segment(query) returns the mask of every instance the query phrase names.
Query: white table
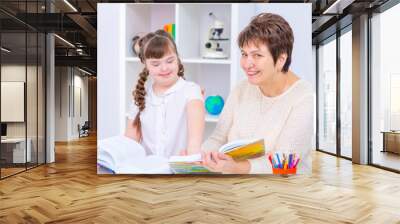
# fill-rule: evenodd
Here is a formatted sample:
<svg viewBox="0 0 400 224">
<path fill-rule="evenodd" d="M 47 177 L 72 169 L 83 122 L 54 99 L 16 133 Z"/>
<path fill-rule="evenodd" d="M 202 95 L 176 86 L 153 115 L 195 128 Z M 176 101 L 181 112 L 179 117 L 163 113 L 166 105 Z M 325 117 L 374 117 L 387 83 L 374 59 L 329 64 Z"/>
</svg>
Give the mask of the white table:
<svg viewBox="0 0 400 224">
<path fill-rule="evenodd" d="M 5 139 L 1 139 L 1 144 L 4 145 L 14 145 L 13 150 L 13 163 L 20 163 L 31 162 L 31 146 L 32 142 L 30 138 L 29 139 L 28 137 L 26 142 L 28 143 L 26 149 L 26 155 L 25 152 L 25 138 L 7 138 Z"/>
</svg>

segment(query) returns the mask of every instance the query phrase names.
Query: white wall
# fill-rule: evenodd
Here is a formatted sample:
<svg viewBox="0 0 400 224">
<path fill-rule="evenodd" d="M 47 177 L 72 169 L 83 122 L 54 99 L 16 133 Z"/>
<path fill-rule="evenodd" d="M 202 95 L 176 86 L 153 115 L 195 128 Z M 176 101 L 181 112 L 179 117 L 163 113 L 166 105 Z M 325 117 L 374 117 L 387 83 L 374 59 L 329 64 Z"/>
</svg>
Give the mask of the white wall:
<svg viewBox="0 0 400 224">
<path fill-rule="evenodd" d="M 79 70 L 68 67 L 56 67 L 55 74 L 56 72 L 55 81 L 55 141 L 67 141 L 79 138 L 78 137 L 78 124 L 83 125 L 88 119 L 88 78 L 82 74 Z M 80 89 L 81 103 L 77 102 L 79 93 L 76 91 Z M 82 113 L 80 114 L 77 105 L 82 105 Z"/>
<path fill-rule="evenodd" d="M 29 75 L 34 68 L 31 66 L 25 67 L 25 65 L 16 65 L 18 64 L 13 65 L 9 64 L 10 65 L 1 65 L 1 82 L 21 82 L 26 83 L 26 68 Z M 22 112 L 22 118 L 21 122 L 8 122 L 7 132 L 8 136 L 21 137 L 25 137 L 24 110 L 25 110 L 24 105 L 24 101 L 22 107 L 18 109 L 23 110 L 14 112 L 19 114 Z M 6 108 L 3 101 L 2 103 L 1 112 L 2 115 L 9 113 L 13 113 L 10 108 Z M 1 99 L 8 98 L 8 96 L 1 95 Z M 2 88 L 2 94 L 4 94 L 4 90 Z M 22 96 L 23 101 L 25 96 Z M 22 93 L 24 95 L 24 89 Z M 4 118 L 1 119 L 4 120 Z"/>
<path fill-rule="evenodd" d="M 56 67 L 55 70 L 55 141 L 68 141 L 68 125 L 67 123 L 69 114 L 68 113 L 68 108 L 69 104 L 68 103 L 69 98 L 68 93 L 69 78 L 68 73 L 68 67 Z"/>
<path fill-rule="evenodd" d="M 74 91 L 75 96 L 73 97 L 75 106 L 74 105 L 75 113 L 73 113 L 72 126 L 71 135 L 72 133 L 73 138 L 75 138 L 79 137 L 78 129 L 77 128 L 78 124 L 83 125 L 85 121 L 88 121 L 88 76 L 84 76 L 80 75 L 83 73 L 76 73 L 80 71 L 75 70 L 74 81 L 75 93 Z M 80 100 L 78 97 L 77 88 L 81 89 L 80 90 Z M 81 112 L 79 111 L 79 107 L 81 107 Z M 77 101 L 81 101 L 80 103 Z"/>
<path fill-rule="evenodd" d="M 98 23 L 98 41 L 97 66 L 98 74 L 97 78 L 98 82 L 97 105 L 98 120 L 97 139 L 99 140 L 121 134 L 125 128 L 125 119 L 120 119 L 125 116 L 125 100 L 121 101 L 119 98 L 125 96 L 125 77 L 123 77 L 125 66 L 125 38 L 125 8 L 123 4 L 100 4 L 98 6 L 98 15 L 97 19 Z M 110 120 L 110 115 L 116 118 Z"/>
<path fill-rule="evenodd" d="M 300 77 L 312 83 L 315 90 L 315 73 L 313 73 L 314 68 L 312 61 L 312 13 L 311 9 L 312 5 L 311 3 L 297 4 L 276 3 L 272 4 L 259 4 L 256 9 L 256 13 L 268 12 L 278 14 L 284 18 L 288 22 L 291 27 L 293 31 L 294 37 L 294 42 L 292 56 L 292 60 L 290 68 L 292 71 Z"/>
<path fill-rule="evenodd" d="M 26 107 L 24 98 L 20 108 L 1 107 L 2 112 L 13 113 L 22 113 L 22 122 L 7 122 L 7 137 L 14 138 L 24 138 L 25 136 L 29 139 L 32 159 L 30 160 L 36 162 L 36 158 L 38 158 L 40 163 L 44 163 L 44 144 L 45 146 L 44 137 L 45 132 L 44 127 L 45 123 L 44 118 L 44 84 L 43 80 L 44 76 L 41 66 L 36 66 L 29 65 L 27 66 L 19 64 L 3 64 L 1 67 L 2 82 L 24 82 L 26 87 Z M 7 98 L 7 95 L 2 95 L 2 98 Z M 20 89 L 20 93 L 24 93 L 24 91 Z M 2 94 L 4 94 L 4 89 L 2 89 Z M 26 111 L 26 121 L 24 117 Z M 14 111 L 19 110 L 21 111 Z"/>
<path fill-rule="evenodd" d="M 2 107 L 1 114 L 1 122 L 24 122 L 24 118 L 25 86 L 25 82 L 9 82 L 1 81 L 1 109 Z"/>
<path fill-rule="evenodd" d="M 32 66 L 19 65 L 15 65 L 9 64 L 11 65 L 1 65 L 1 81 L 11 81 L 26 82 L 25 78 L 27 72 L 29 84 L 35 86 L 37 81 L 32 80 L 31 74 L 36 76 L 36 67 Z M 36 88 L 27 88 L 27 103 L 30 107 L 27 111 L 27 119 L 29 123 L 28 126 L 28 138 L 31 132 L 36 134 L 36 123 L 37 117 L 36 112 L 35 114 L 37 105 L 35 99 L 36 101 Z M 7 137 L 25 137 L 25 130 L 26 122 L 7 122 Z M 7 110 L 7 108 L 1 108 L 1 110 Z M 35 102 L 34 105 L 30 103 Z"/>
<path fill-rule="evenodd" d="M 277 14 L 283 17 L 289 24 L 293 30 L 294 40 L 294 44 L 292 54 L 292 61 L 290 66 L 290 70 L 300 77 L 310 82 L 314 88 L 315 91 L 316 87 L 316 83 L 315 66 L 312 60 L 312 29 L 311 18 L 312 14 L 311 7 L 311 3 L 298 4 L 276 3 L 269 4 L 239 4 L 239 10 L 240 18 L 238 22 L 238 33 L 242 31 L 250 22 L 252 18 L 260 13 L 267 12 Z M 238 70 L 237 81 L 247 78 L 238 64 L 237 72 Z M 235 45 L 237 54 L 240 55 L 239 49 Z M 237 39 L 232 40 L 236 43 Z"/>
</svg>

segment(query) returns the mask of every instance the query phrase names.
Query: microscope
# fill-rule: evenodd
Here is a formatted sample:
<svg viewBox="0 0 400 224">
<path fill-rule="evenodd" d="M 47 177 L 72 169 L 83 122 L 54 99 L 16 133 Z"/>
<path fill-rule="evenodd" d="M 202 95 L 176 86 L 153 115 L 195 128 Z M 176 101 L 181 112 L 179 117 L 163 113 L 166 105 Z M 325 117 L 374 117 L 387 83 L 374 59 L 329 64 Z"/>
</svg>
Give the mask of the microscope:
<svg viewBox="0 0 400 224">
<path fill-rule="evenodd" d="M 230 39 L 226 38 L 222 38 L 221 35 L 223 32 L 224 26 L 223 22 L 217 19 L 215 15 L 211 12 L 210 11 L 209 15 L 213 20 L 213 24 L 210 26 L 207 38 L 204 45 L 203 58 L 216 59 L 224 59 L 228 58 L 227 54 L 225 54 L 222 47 L 221 46 L 220 42 L 223 41 L 227 41 Z"/>
</svg>

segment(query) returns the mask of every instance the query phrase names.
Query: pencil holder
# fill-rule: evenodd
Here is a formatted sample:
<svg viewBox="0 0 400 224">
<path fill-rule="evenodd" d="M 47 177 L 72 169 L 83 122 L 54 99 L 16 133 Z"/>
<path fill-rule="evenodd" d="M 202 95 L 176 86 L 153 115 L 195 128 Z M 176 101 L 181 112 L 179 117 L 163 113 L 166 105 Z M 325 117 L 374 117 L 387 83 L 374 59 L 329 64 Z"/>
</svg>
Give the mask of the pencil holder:
<svg viewBox="0 0 400 224">
<path fill-rule="evenodd" d="M 282 168 L 272 168 L 273 174 L 276 175 L 291 175 L 296 174 L 297 170 L 296 166 L 295 168 L 284 169 Z"/>
</svg>

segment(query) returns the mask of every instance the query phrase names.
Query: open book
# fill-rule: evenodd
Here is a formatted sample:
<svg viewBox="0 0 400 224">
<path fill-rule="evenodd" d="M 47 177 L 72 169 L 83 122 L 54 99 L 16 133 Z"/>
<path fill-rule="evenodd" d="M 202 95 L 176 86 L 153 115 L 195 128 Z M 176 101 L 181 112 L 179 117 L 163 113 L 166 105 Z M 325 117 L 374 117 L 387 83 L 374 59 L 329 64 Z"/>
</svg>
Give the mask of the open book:
<svg viewBox="0 0 400 224">
<path fill-rule="evenodd" d="M 100 170 L 107 170 L 115 174 L 167 174 L 171 173 L 168 162 L 168 159 L 163 157 L 152 155 L 146 156 L 146 152 L 142 145 L 135 141 L 125 136 L 116 136 L 99 141 L 97 159 L 97 163 L 102 169 Z"/>
<path fill-rule="evenodd" d="M 218 151 L 226 154 L 230 156 L 237 161 L 259 157 L 265 155 L 265 147 L 263 139 L 256 140 L 239 140 L 230 142 L 220 147 Z M 207 173 L 211 172 L 199 163 L 202 159 L 200 154 L 193 154 L 195 155 L 183 156 L 172 156 L 169 160 L 169 164 L 171 169 L 173 173 L 182 174 L 191 174 L 196 173 L 200 174 Z"/>
<path fill-rule="evenodd" d="M 169 159 L 160 156 L 152 155 L 146 155 L 146 152 L 142 145 L 135 141 L 125 136 L 116 136 L 99 141 L 98 148 L 97 163 L 101 168 L 115 174 L 168 174 L 172 173 L 183 174 L 193 174 L 212 173 L 207 169 L 199 164 L 202 159 L 200 154 L 196 154 L 187 156 L 173 156 Z M 264 146 L 264 140 L 243 140 L 230 142 L 222 146 L 218 151 L 231 156 L 234 160 L 241 160 L 255 158 L 264 155 L 265 151 Z"/>
</svg>

